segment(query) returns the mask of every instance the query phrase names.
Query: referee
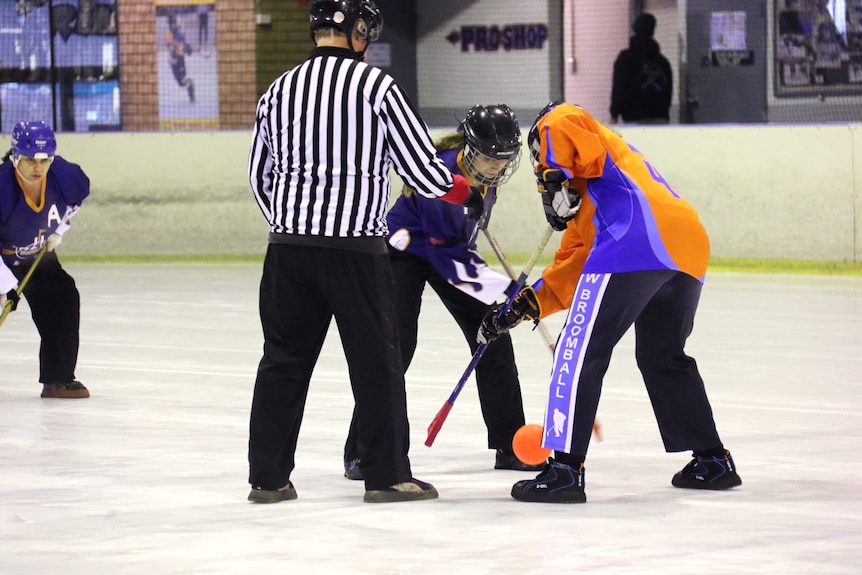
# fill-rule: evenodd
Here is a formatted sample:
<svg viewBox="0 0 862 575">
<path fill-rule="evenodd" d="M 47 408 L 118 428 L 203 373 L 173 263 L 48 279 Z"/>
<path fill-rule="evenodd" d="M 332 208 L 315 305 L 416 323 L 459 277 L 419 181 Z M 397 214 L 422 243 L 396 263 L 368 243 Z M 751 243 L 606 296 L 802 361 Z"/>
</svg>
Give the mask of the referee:
<svg viewBox="0 0 862 575">
<path fill-rule="evenodd" d="M 308 60 L 279 77 L 259 100 L 249 159 L 249 178 L 254 195 L 271 228 L 260 287 L 259 309 L 264 338 L 264 352 L 258 368 L 250 416 L 249 457 L 250 502 L 273 503 L 298 497 L 289 477 L 295 466 L 295 452 L 311 376 L 333 316 L 336 322 L 348 365 L 358 424 L 366 502 L 391 502 L 437 498 L 435 487 L 412 477 L 408 456 L 409 438 L 404 377 L 394 315 L 394 284 L 389 264 L 385 216 L 390 194 L 389 169 L 393 166 L 409 186 L 426 195 L 464 206 L 476 217 L 481 214 L 482 198 L 462 176 L 452 175 L 437 155 L 427 128 L 392 77 L 363 61 L 368 44 L 378 39 L 384 22 L 373 0 L 312 0 L 310 16 L 311 35 L 316 45 Z"/>
</svg>

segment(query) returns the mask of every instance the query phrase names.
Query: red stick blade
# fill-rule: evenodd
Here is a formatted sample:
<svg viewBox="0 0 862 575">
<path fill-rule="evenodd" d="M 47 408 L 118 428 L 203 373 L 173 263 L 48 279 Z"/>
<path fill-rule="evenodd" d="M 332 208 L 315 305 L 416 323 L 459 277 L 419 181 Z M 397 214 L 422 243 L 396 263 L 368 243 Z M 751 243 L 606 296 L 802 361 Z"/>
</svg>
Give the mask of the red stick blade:
<svg viewBox="0 0 862 575">
<path fill-rule="evenodd" d="M 431 447 L 434 441 L 453 406 L 453 404 L 447 401 L 438 412 L 428 427 L 428 434 L 425 443 L 426 446 Z"/>
</svg>

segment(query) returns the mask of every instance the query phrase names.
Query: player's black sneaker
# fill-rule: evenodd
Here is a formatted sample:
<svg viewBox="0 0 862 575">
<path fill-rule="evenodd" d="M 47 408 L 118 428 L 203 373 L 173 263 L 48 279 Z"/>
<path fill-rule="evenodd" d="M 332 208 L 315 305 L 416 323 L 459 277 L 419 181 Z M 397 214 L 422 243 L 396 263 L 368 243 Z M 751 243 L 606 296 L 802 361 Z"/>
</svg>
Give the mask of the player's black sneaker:
<svg viewBox="0 0 862 575">
<path fill-rule="evenodd" d="M 696 456 L 680 471 L 673 476 L 672 485 L 679 488 L 717 490 L 724 490 L 742 485 L 742 481 L 736 471 L 735 464 L 728 450 L 723 457 L 708 457 Z"/>
<path fill-rule="evenodd" d="M 359 467 L 360 459 L 357 458 L 353 459 L 344 461 L 344 477 L 345 477 L 351 480 L 360 480 L 364 479 L 361 471 Z"/>
<path fill-rule="evenodd" d="M 515 483 L 510 494 L 515 500 L 527 502 L 566 503 L 586 503 L 585 491 L 584 468 L 582 463 L 577 470 L 571 466 L 557 462 L 550 457 L 548 462 L 541 473 L 534 480 L 523 480 Z"/>
<path fill-rule="evenodd" d="M 434 499 L 438 499 L 438 493 L 434 486 L 430 484 L 411 477 L 408 481 L 393 485 L 385 489 L 373 490 L 366 490 L 364 497 L 364 502 L 375 503 L 395 502 L 421 500 Z"/>
<path fill-rule="evenodd" d="M 545 463 L 531 465 L 521 462 L 513 452 L 509 452 L 502 449 L 497 449 L 496 452 L 494 469 L 503 470 L 508 470 L 525 471 L 532 472 L 544 470 Z"/>
<path fill-rule="evenodd" d="M 248 500 L 255 503 L 274 503 L 287 500 L 293 500 L 297 499 L 297 494 L 291 481 L 285 486 L 277 490 L 268 490 L 253 486 L 248 496 Z"/>
</svg>

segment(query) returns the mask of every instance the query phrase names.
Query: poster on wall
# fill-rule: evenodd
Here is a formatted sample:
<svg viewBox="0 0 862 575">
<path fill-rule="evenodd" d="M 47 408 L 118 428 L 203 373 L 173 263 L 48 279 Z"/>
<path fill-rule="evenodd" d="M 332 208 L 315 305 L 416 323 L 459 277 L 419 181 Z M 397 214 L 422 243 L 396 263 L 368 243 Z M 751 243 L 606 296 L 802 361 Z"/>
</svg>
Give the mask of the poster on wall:
<svg viewBox="0 0 862 575">
<path fill-rule="evenodd" d="M 776 0 L 775 19 L 775 74 L 776 96 L 824 94 L 862 94 L 862 0 Z"/>
<path fill-rule="evenodd" d="M 746 34 L 747 15 L 745 11 L 722 11 L 710 13 L 710 52 L 712 65 L 720 67 L 747 66 L 754 65 L 754 51 L 748 49 Z"/>
<path fill-rule="evenodd" d="M 215 38 L 215 0 L 156 0 L 156 41 L 159 108 L 159 125 L 161 130 L 203 130 L 219 128 L 219 108 L 217 58 Z"/>
</svg>

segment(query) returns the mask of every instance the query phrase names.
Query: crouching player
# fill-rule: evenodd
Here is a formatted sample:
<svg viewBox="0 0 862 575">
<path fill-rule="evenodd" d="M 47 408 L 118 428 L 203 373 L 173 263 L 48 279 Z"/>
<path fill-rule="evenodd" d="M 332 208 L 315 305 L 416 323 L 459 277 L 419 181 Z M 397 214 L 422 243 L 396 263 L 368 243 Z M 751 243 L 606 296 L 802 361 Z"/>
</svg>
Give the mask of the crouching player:
<svg viewBox="0 0 862 575">
<path fill-rule="evenodd" d="M 0 247 L 2 254 L 0 267 L 0 309 L 15 310 L 21 293 L 26 297 L 34 323 L 41 337 L 39 356 L 43 398 L 89 398 L 88 389 L 75 379 L 79 342 L 80 297 L 73 278 L 62 268 L 55 251 L 69 227 L 69 222 L 89 193 L 89 180 L 80 167 L 56 155 L 57 143 L 53 130 L 42 121 L 22 121 L 13 128 L 10 149 L 0 165 Z M 35 264 L 38 255 L 44 247 L 45 251 L 22 290 L 19 284 Z"/>
<path fill-rule="evenodd" d="M 401 355 L 405 370 L 409 367 L 417 346 L 419 319 L 423 293 L 426 285 L 433 289 L 462 331 L 473 354 L 478 347 L 475 336 L 484 316 L 496 300 L 512 283 L 509 277 L 492 271 L 478 254 L 475 242 L 479 229 L 487 226 L 500 187 L 506 183 L 519 166 L 522 142 L 521 130 L 512 110 L 505 104 L 472 106 L 454 132 L 443 136 L 435 144 L 438 156 L 452 173 L 464 175 L 474 188 L 482 191 L 483 211 L 471 218 L 461 206 L 434 201 L 408 189 L 398 199 L 388 214 L 390 260 L 395 281 L 396 309 Z M 487 446 L 495 451 L 494 468 L 521 471 L 538 471 L 544 466 L 526 465 L 518 460 L 512 451 L 512 438 L 525 421 L 521 391 L 511 338 L 506 334 L 489 346 L 476 367 L 476 380 L 481 410 L 487 429 Z M 345 446 L 345 477 L 361 480 L 361 453 L 354 419 Z"/>
<path fill-rule="evenodd" d="M 566 322 L 558 340 L 546 408 L 543 446 L 554 450 L 554 455 L 536 479 L 517 482 L 511 495 L 522 502 L 585 503 L 584 466 L 603 382 L 615 346 L 633 324 L 635 329 L 636 357 L 667 453 L 691 450 L 694 458 L 672 478 L 672 485 L 681 488 L 723 490 L 742 485 L 733 461 L 717 433 L 712 411 L 695 360 L 685 354 L 684 345 L 691 332 L 709 256 L 709 239 L 693 207 L 679 197 L 644 156 L 578 106 L 552 103 L 541 112 L 528 134 L 528 142 L 548 223 L 563 234 L 555 259 L 544 271 L 540 280 L 521 291 L 506 314 L 493 310 L 484 318 L 478 340 L 490 341 L 525 319 L 537 319 L 568 308 Z"/>
</svg>

